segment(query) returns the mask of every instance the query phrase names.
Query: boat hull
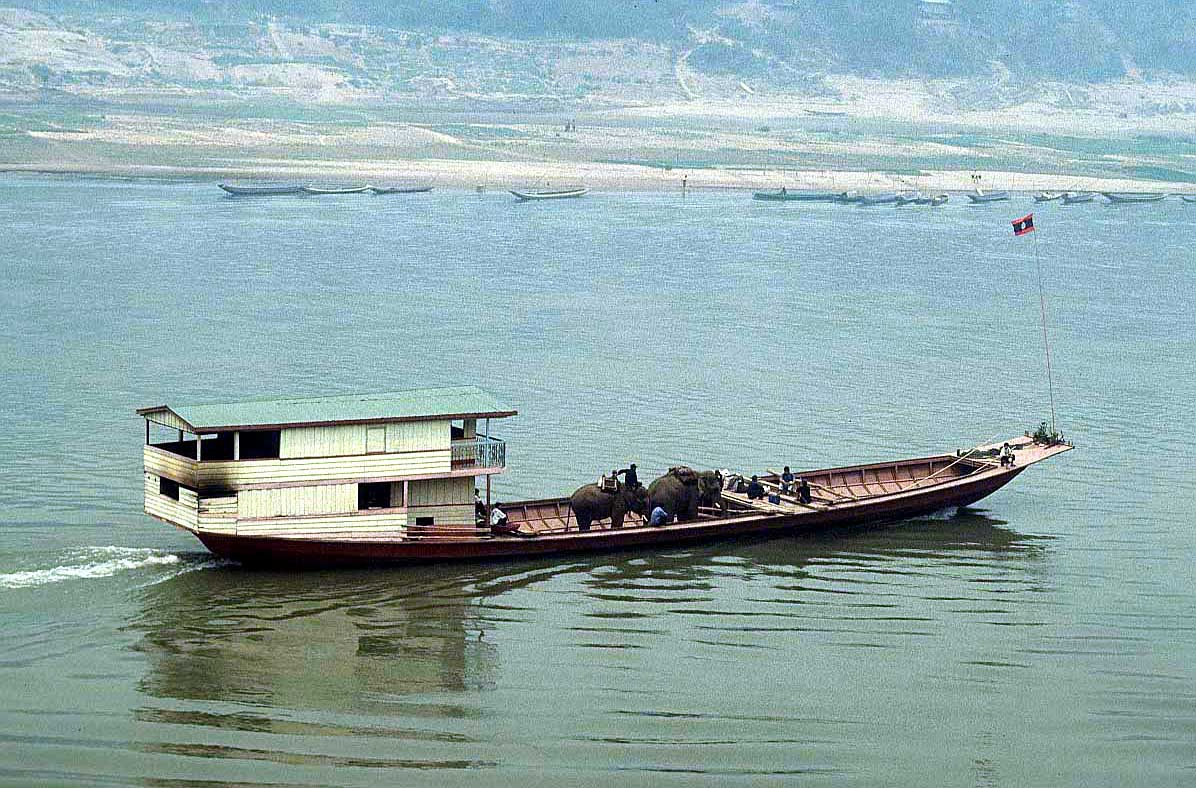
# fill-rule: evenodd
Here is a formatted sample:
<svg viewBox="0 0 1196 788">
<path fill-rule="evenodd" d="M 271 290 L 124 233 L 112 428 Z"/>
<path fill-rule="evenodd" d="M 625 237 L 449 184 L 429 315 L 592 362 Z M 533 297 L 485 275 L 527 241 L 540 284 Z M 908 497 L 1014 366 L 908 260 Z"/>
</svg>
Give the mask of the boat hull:
<svg viewBox="0 0 1196 788">
<path fill-rule="evenodd" d="M 833 202 L 839 197 L 838 193 L 830 192 L 804 191 L 762 191 L 753 193 L 753 199 L 763 201 L 786 202 Z"/>
<path fill-rule="evenodd" d="M 343 541 L 244 536 L 223 533 L 197 532 L 197 537 L 215 554 L 247 565 L 269 567 L 337 567 L 515 559 L 549 555 L 626 550 L 712 542 L 744 538 L 779 537 L 819 532 L 831 528 L 868 526 L 906 519 L 952 507 L 966 506 L 989 496 L 1019 475 L 1027 465 L 999 469 L 995 464 L 944 483 L 825 506 L 808 507 L 781 513 L 748 512 L 719 519 L 700 520 L 659 527 L 643 526 L 586 531 L 548 532 L 532 536 L 483 536 L 441 540 Z M 567 499 L 505 503 L 508 512 L 523 507 L 567 506 Z M 948 456 L 929 459 L 941 462 L 955 460 Z"/>
<path fill-rule="evenodd" d="M 375 195 L 404 194 L 422 193 L 431 192 L 433 188 L 432 186 L 414 186 L 412 187 L 370 187 L 370 189 Z"/>
<path fill-rule="evenodd" d="M 575 198 L 582 197 L 588 193 L 589 189 L 574 189 L 551 192 L 533 192 L 514 190 L 509 190 L 511 194 L 521 201 L 528 201 Z"/>
<path fill-rule="evenodd" d="M 303 194 L 304 190 L 303 185 L 293 185 L 285 184 L 261 186 L 240 186 L 229 184 L 218 184 L 220 189 L 233 196 L 273 196 Z"/>
<path fill-rule="evenodd" d="M 968 193 L 967 196 L 973 204 L 982 204 L 1005 201 L 1008 201 L 1012 198 L 1008 192 L 991 192 L 982 194 Z"/>
<path fill-rule="evenodd" d="M 1102 192 L 1101 194 L 1112 203 L 1124 204 L 1135 203 L 1149 203 L 1161 201 L 1166 197 L 1166 194 L 1156 193 L 1118 193 Z"/>
<path fill-rule="evenodd" d="M 330 195 L 359 194 L 370 190 L 369 185 L 364 186 L 344 187 L 326 187 L 304 186 L 302 190 L 304 194 L 313 195 Z"/>
</svg>

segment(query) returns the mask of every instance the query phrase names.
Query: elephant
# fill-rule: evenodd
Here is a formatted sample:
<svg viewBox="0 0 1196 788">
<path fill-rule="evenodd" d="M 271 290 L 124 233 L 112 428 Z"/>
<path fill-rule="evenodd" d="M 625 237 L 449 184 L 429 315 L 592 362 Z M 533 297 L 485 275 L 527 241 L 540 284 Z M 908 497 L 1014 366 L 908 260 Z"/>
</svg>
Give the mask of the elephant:
<svg viewBox="0 0 1196 788">
<path fill-rule="evenodd" d="M 648 487 L 649 500 L 649 512 L 658 506 L 680 521 L 697 519 L 699 506 L 724 509 L 725 505 L 722 499 L 723 476 L 717 471 L 696 471 L 689 467 L 679 466 L 670 469 L 668 473 L 654 480 Z"/>
<path fill-rule="evenodd" d="M 630 511 L 643 515 L 647 513 L 648 495 L 647 490 L 641 485 L 630 487 L 620 483 L 616 492 L 612 493 L 604 491 L 596 484 L 588 484 L 577 489 L 570 498 L 570 505 L 580 531 L 589 531 L 592 521 L 610 517 L 612 528 L 621 528 L 626 514 Z"/>
</svg>

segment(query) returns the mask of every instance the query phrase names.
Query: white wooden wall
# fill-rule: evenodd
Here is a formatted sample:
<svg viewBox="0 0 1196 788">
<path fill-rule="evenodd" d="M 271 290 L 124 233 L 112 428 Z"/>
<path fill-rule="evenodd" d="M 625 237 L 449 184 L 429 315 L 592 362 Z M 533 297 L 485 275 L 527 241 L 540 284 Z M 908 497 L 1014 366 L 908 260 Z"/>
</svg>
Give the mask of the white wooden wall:
<svg viewBox="0 0 1196 788">
<path fill-rule="evenodd" d="M 409 497 L 408 506 L 435 506 L 472 504 L 475 479 L 471 477 L 446 478 L 425 480 L 414 480 L 409 483 Z"/>
<path fill-rule="evenodd" d="M 198 500 L 195 492 L 184 487 L 180 487 L 178 501 L 160 493 L 160 476 L 145 472 L 145 485 L 144 508 L 147 513 L 194 531 L 197 527 L 198 511 Z"/>
<path fill-rule="evenodd" d="M 449 421 L 418 421 L 408 422 L 285 428 L 281 431 L 280 446 L 280 457 L 284 459 L 350 456 L 383 451 L 391 453 L 450 448 L 451 441 Z"/>
<path fill-rule="evenodd" d="M 391 452 L 419 451 L 450 448 L 451 444 L 450 421 L 424 421 L 391 423 L 387 425 L 386 451 Z"/>
<path fill-rule="evenodd" d="M 332 484 L 255 490 L 243 490 L 238 493 L 238 518 L 260 518 L 347 513 L 357 511 L 358 497 L 356 484 Z"/>
</svg>

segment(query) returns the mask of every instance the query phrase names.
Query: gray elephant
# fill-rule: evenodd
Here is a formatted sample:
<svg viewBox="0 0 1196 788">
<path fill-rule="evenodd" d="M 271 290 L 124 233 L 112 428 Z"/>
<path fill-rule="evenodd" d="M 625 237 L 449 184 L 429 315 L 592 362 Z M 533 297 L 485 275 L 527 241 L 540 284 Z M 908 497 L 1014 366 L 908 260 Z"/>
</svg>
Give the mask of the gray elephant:
<svg viewBox="0 0 1196 788">
<path fill-rule="evenodd" d="M 649 512 L 658 506 L 681 521 L 697 519 L 698 506 L 723 509 L 725 505 L 721 495 L 724 480 L 718 471 L 696 471 L 689 467 L 681 466 L 671 468 L 668 473 L 654 480 L 648 487 L 649 499 Z"/>
<path fill-rule="evenodd" d="M 621 528 L 626 514 L 630 512 L 641 514 L 647 514 L 648 495 L 646 490 L 641 484 L 632 488 L 620 483 L 616 492 L 612 493 L 604 491 L 596 484 L 588 484 L 577 489 L 570 498 L 570 505 L 580 531 L 588 531 L 593 521 L 610 517 L 613 528 Z"/>
</svg>

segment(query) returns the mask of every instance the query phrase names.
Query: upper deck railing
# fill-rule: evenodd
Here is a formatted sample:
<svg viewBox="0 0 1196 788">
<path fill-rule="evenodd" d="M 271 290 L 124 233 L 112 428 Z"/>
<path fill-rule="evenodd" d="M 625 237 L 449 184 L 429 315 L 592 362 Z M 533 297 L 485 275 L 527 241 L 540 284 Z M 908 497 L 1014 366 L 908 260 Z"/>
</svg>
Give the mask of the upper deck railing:
<svg viewBox="0 0 1196 788">
<path fill-rule="evenodd" d="M 471 467 L 486 468 L 504 468 L 506 463 L 506 444 L 503 440 L 482 436 L 471 439 L 452 441 L 452 467 L 457 468 Z"/>
</svg>

